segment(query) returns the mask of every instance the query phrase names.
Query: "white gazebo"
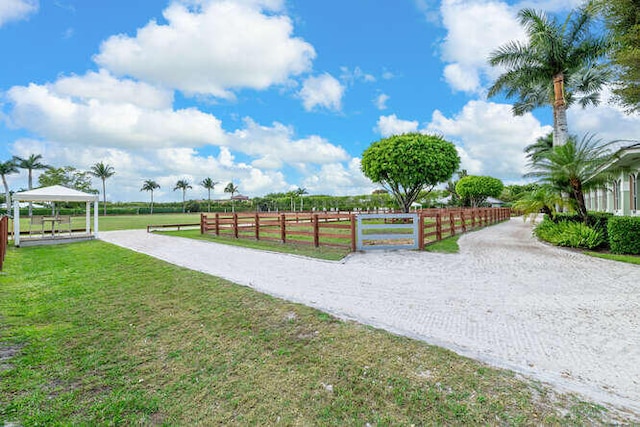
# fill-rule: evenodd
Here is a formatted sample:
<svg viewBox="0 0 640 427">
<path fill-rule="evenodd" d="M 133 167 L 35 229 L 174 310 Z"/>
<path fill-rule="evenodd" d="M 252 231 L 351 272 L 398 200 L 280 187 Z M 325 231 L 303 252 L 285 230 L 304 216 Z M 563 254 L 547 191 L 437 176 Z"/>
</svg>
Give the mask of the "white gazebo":
<svg viewBox="0 0 640 427">
<path fill-rule="evenodd" d="M 98 238 L 98 195 L 86 193 L 58 185 L 48 187 L 44 187 L 27 191 L 15 193 L 13 196 L 14 218 L 14 242 L 15 246 L 20 246 L 20 202 L 86 202 L 86 232 L 78 237 L 91 238 Z M 94 208 L 94 223 L 93 234 L 91 234 L 91 202 L 93 202 Z"/>
</svg>

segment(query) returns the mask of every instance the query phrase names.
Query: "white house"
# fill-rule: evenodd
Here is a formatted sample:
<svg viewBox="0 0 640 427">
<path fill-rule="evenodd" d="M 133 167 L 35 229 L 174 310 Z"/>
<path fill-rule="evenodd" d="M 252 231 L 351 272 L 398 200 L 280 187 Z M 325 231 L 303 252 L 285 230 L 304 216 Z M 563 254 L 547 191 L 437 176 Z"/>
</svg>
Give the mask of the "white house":
<svg viewBox="0 0 640 427">
<path fill-rule="evenodd" d="M 603 167 L 602 171 L 611 173 L 613 179 L 606 185 L 598 189 L 585 194 L 585 202 L 588 210 L 600 212 L 609 212 L 616 215 L 635 216 L 640 216 L 640 197 L 638 193 L 638 182 L 640 179 L 640 143 L 636 143 L 622 148 L 617 151 L 612 161 Z"/>
</svg>

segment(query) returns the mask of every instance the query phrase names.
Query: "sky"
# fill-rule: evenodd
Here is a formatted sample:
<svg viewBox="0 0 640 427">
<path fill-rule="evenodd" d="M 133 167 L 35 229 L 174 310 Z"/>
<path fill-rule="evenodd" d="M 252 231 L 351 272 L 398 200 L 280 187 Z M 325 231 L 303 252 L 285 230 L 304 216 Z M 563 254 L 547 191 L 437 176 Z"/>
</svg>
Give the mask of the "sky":
<svg viewBox="0 0 640 427">
<path fill-rule="evenodd" d="M 0 49 L 3 59 L 0 71 L 0 161 L 42 153 L 44 163 L 57 167 L 71 166 L 84 171 L 99 161 L 111 165 L 117 174 L 107 180 L 107 199 L 112 202 L 145 201 L 149 195 L 140 191 L 144 180 L 154 179 L 161 187 L 153 193 L 155 202 L 181 201 L 182 192 L 173 190 L 178 179 L 187 179 L 194 188 L 187 191 L 187 199 L 206 198 L 206 190 L 198 184 L 207 176 L 218 182 L 211 198 L 229 198 L 222 190 L 229 181 L 238 186 L 240 193 L 252 197 L 304 188 L 311 194 L 347 195 L 366 194 L 379 187 L 362 175 L 359 162 L 363 151 L 373 142 L 393 134 L 416 131 L 441 135 L 456 145 L 464 168 L 471 174 L 495 176 L 507 183 L 522 183 L 526 165 L 523 148 L 551 131 L 552 117 L 550 107 L 514 118 L 509 100 L 499 97 L 487 99 L 486 90 L 501 71 L 486 64 L 489 53 L 504 43 L 524 37 L 515 15 L 524 6 L 564 15 L 581 0 L 321 0 L 116 0 L 102 1 L 58 0 L 0 0 Z M 604 140 L 639 138 L 640 115 L 629 116 L 610 102 L 606 91 L 601 106 L 584 110 L 573 106 L 567 115 L 571 134 L 593 133 Z M 7 176 L 11 190 L 27 189 L 27 171 Z M 94 187 L 101 190 L 101 182 L 94 178 Z"/>
</svg>

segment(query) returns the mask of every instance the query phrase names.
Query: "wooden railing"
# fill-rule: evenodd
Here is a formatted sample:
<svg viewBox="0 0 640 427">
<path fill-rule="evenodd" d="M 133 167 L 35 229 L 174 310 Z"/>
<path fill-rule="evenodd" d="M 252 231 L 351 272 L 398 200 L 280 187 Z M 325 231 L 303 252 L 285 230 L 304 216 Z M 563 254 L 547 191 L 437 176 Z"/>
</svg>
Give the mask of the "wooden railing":
<svg viewBox="0 0 640 427">
<path fill-rule="evenodd" d="M 352 251 L 356 251 L 356 214 L 352 213 L 205 213 L 201 214 L 200 230 L 202 234 L 213 234 L 219 236 L 312 245 L 316 247 L 324 246 L 347 247 Z M 510 208 L 479 208 L 477 209 L 427 209 L 418 211 L 420 221 L 419 232 L 419 248 L 424 249 L 425 245 L 431 244 L 446 238 L 510 219 Z"/>
<path fill-rule="evenodd" d="M 217 236 L 227 236 L 237 238 L 251 238 L 256 240 L 275 241 L 285 243 L 306 244 L 318 247 L 322 246 L 345 247 L 355 250 L 355 218 L 354 214 L 333 213 L 216 213 L 214 214 L 201 214 L 201 234 L 211 233 Z"/>
<path fill-rule="evenodd" d="M 421 250 L 425 246 L 442 240 L 446 238 L 450 237 L 510 219 L 511 213 L 510 208 L 479 208 L 477 209 L 429 209 L 420 211 L 420 216 L 423 233 Z"/>
<path fill-rule="evenodd" d="M 0 271 L 2 271 L 8 244 L 9 230 L 9 216 L 2 216 L 0 219 Z"/>
</svg>

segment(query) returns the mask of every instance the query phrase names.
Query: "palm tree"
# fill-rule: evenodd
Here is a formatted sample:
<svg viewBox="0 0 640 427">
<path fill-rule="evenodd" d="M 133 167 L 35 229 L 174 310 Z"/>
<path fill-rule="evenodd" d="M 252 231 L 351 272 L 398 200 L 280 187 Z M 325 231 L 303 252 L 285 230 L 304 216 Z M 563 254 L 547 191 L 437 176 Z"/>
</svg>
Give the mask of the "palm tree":
<svg viewBox="0 0 640 427">
<path fill-rule="evenodd" d="M 102 180 L 103 206 L 103 215 L 107 216 L 106 215 L 106 185 L 105 181 L 116 173 L 113 167 L 109 165 L 102 162 L 99 162 L 91 166 L 89 173 L 94 176 L 99 178 Z"/>
<path fill-rule="evenodd" d="M 32 154 L 27 158 L 23 158 L 18 156 L 14 156 L 14 161 L 19 168 L 28 170 L 28 188 L 29 190 L 33 189 L 33 182 L 32 171 L 40 169 L 48 169 L 52 167 L 41 162 L 42 156 L 41 154 Z M 29 216 L 32 216 L 32 204 L 30 201 L 29 206 Z"/>
<path fill-rule="evenodd" d="M 551 105 L 553 109 L 553 146 L 565 144 L 569 136 L 567 122 L 566 109 L 577 101 L 582 107 L 599 104 L 599 94 L 609 77 L 608 70 L 597 62 L 607 54 L 608 46 L 607 38 L 593 36 L 589 31 L 593 18 L 592 13 L 585 7 L 570 13 L 563 24 L 543 13 L 526 8 L 517 13 L 521 24 L 525 29 L 529 40 L 525 43 L 512 41 L 500 47 L 490 54 L 489 63 L 493 66 L 506 67 L 507 71 L 497 79 L 489 90 L 488 97 L 503 93 L 508 97 L 517 99 L 513 106 L 513 113 L 518 116 L 539 107 Z"/>
<path fill-rule="evenodd" d="M 303 211 L 303 197 L 301 197 L 305 194 L 308 194 L 308 192 L 305 188 L 301 188 L 299 187 L 295 192 L 300 198 L 300 211 Z"/>
<path fill-rule="evenodd" d="M 219 182 L 217 182 L 213 181 L 210 177 L 206 177 L 200 184 L 202 186 L 208 191 L 208 212 L 210 212 L 211 204 L 211 191 L 214 189 L 215 185 L 219 184 Z"/>
<path fill-rule="evenodd" d="M 5 199 L 7 207 L 7 214 L 11 216 L 11 196 L 9 188 L 7 183 L 6 176 L 10 174 L 18 173 L 19 171 L 13 159 L 4 162 L 0 162 L 0 173 L 4 187 L 5 191 Z"/>
<path fill-rule="evenodd" d="M 234 185 L 233 182 L 229 182 L 225 188 L 224 191 L 225 193 L 229 193 L 231 194 L 232 208 L 232 212 L 235 212 L 235 206 L 234 202 L 233 197 L 236 192 L 238 192 L 238 186 Z"/>
<path fill-rule="evenodd" d="M 543 183 L 551 186 L 559 193 L 567 194 L 575 209 L 582 220 L 586 223 L 587 219 L 587 212 L 584 197 L 584 192 L 594 188 L 600 188 L 609 178 L 599 173 L 602 166 L 612 158 L 612 154 L 609 149 L 611 143 L 603 144 L 592 136 L 584 136 L 579 142 L 575 137 L 570 137 L 566 144 L 554 147 L 543 155 L 539 160 L 531 164 L 534 171 L 526 175 L 539 178 Z"/>
<path fill-rule="evenodd" d="M 160 188 L 160 185 L 155 182 L 154 180 L 150 179 L 144 181 L 143 185 L 140 191 L 150 191 L 151 195 L 150 210 L 150 214 L 153 214 L 153 191 Z"/>
<path fill-rule="evenodd" d="M 544 154 L 553 148 L 553 133 L 550 133 L 545 136 L 538 138 L 535 143 L 529 145 L 525 147 L 524 151 L 527 155 L 527 159 L 534 163 L 544 156 Z"/>
<path fill-rule="evenodd" d="M 543 185 L 536 189 L 523 195 L 513 203 L 512 208 L 523 213 L 525 221 L 529 218 L 531 218 L 535 221 L 537 214 L 541 212 L 549 216 L 550 220 L 554 218 L 556 213 L 556 206 L 562 206 L 563 200 L 559 193 L 552 187 L 548 185 Z"/>
<path fill-rule="evenodd" d="M 182 212 L 185 213 L 186 207 L 186 190 L 188 189 L 192 189 L 192 187 L 189 182 L 185 179 L 182 179 L 177 181 L 175 187 L 173 188 L 173 192 L 179 189 L 182 190 L 182 194 L 183 206 Z"/>
</svg>

